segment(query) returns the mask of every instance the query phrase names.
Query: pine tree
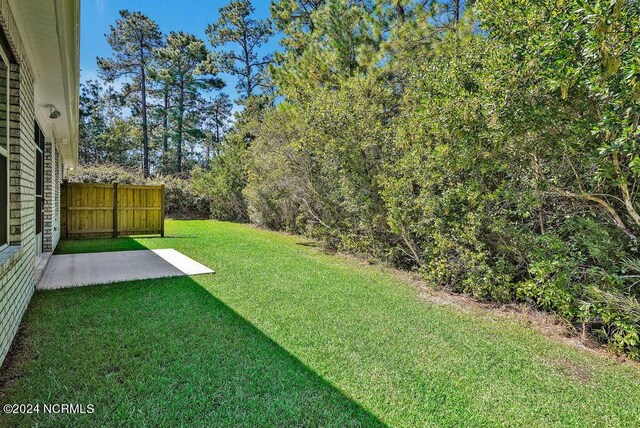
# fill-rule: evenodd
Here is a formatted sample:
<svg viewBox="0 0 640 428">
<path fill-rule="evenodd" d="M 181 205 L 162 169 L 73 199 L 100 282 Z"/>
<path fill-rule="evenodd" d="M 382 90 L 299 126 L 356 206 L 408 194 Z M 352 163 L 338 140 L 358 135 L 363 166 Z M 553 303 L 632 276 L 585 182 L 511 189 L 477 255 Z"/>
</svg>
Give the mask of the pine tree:
<svg viewBox="0 0 640 428">
<path fill-rule="evenodd" d="M 169 63 L 159 59 L 156 51 L 156 57 L 152 67 L 150 67 L 148 74 L 150 81 L 150 94 L 152 99 L 151 108 L 151 117 L 154 125 L 152 133 L 156 141 L 160 141 L 161 152 L 160 155 L 159 170 L 161 174 L 169 173 L 171 169 L 171 151 L 169 146 L 170 126 L 169 118 L 171 109 L 173 108 L 173 99 L 171 91 L 172 85 L 171 76 L 169 72 Z"/>
<path fill-rule="evenodd" d="M 79 128 L 79 159 L 82 164 L 109 163 L 116 163 L 124 165 L 133 166 L 135 161 L 140 159 L 140 146 L 134 142 L 135 134 L 131 117 L 123 117 L 121 103 L 118 95 L 112 87 L 105 87 L 95 80 L 90 80 L 81 84 L 79 104 L 80 119 Z"/>
<path fill-rule="evenodd" d="M 232 107 L 232 102 L 227 94 L 222 93 L 209 101 L 206 107 L 206 119 L 205 124 L 211 129 L 212 133 L 211 137 L 208 142 L 205 149 L 205 162 L 208 166 L 212 156 L 211 154 L 216 155 L 220 147 L 223 135 L 226 130 L 231 115 Z"/>
<path fill-rule="evenodd" d="M 276 27 L 285 33 L 281 43 L 284 47 L 284 51 L 277 54 L 270 71 L 281 94 L 286 97 L 300 99 L 312 93 L 319 86 L 337 86 L 340 79 L 357 75 L 364 74 L 381 59 L 379 55 L 382 36 L 376 29 L 379 25 L 373 2 L 369 0 L 330 0 L 314 2 L 289 0 L 282 0 L 273 3 L 271 8 Z"/>
<path fill-rule="evenodd" d="M 153 59 L 153 51 L 162 44 L 162 35 L 156 22 L 139 12 L 131 12 L 127 10 L 121 10 L 119 19 L 110 28 L 110 32 L 106 35 L 107 41 L 112 48 L 113 58 L 97 58 L 100 76 L 109 83 L 122 78 L 131 78 L 131 82 L 123 88 L 134 101 L 135 106 L 140 112 L 142 131 L 143 171 L 145 177 L 149 176 L 149 148 L 147 106 L 147 69 Z"/>
<path fill-rule="evenodd" d="M 218 47 L 230 44 L 237 45 L 236 49 L 225 51 L 216 55 L 216 62 L 220 71 L 236 76 L 239 80 L 236 87 L 244 99 L 251 97 L 264 84 L 266 66 L 272 61 L 272 55 L 258 56 L 259 47 L 267 42 L 272 33 L 270 20 L 256 20 L 249 17 L 253 14 L 254 9 L 248 0 L 236 0 L 219 9 L 220 15 L 219 19 L 207 27 L 206 32 L 213 47 Z"/>
<path fill-rule="evenodd" d="M 167 92 L 174 100 L 173 105 L 168 111 L 175 125 L 176 171 L 181 173 L 183 169 L 183 145 L 186 128 L 187 119 L 195 117 L 194 122 L 198 121 L 198 112 L 193 110 L 197 107 L 200 91 L 223 88 L 224 84 L 216 75 L 216 68 L 212 61 L 211 55 L 203 41 L 191 34 L 183 32 L 171 32 L 166 38 L 166 46 L 157 49 L 155 53 L 159 63 L 164 64 L 164 68 L 158 71 L 168 84 Z"/>
</svg>

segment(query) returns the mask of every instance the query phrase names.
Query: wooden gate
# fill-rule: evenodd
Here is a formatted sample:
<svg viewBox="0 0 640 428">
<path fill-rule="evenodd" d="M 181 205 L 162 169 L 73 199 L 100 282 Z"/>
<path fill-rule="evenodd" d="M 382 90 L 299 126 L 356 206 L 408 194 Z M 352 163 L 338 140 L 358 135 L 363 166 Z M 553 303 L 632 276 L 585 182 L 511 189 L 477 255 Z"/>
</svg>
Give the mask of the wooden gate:
<svg viewBox="0 0 640 428">
<path fill-rule="evenodd" d="M 78 183 L 63 182 L 61 190 L 61 235 L 63 239 L 77 239 L 137 235 L 158 234 L 164 237 L 165 192 L 164 185 L 157 186 L 137 185 Z"/>
</svg>

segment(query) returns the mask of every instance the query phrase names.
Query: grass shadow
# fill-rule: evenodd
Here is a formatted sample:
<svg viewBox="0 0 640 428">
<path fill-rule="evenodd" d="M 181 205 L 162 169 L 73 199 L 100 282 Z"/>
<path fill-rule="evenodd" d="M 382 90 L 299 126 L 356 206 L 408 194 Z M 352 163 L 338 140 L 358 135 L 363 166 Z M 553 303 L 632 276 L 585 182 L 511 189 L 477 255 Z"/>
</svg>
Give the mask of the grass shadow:
<svg viewBox="0 0 640 428">
<path fill-rule="evenodd" d="M 315 241 L 298 241 L 294 243 L 296 244 L 296 245 L 305 247 L 316 248 L 321 252 L 326 255 L 334 255 L 338 253 L 337 250 L 328 247 L 319 242 Z"/>
<path fill-rule="evenodd" d="M 164 237 L 160 236 L 139 236 L 136 238 L 140 239 L 153 241 L 151 240 L 154 240 L 175 239 L 195 239 L 199 237 L 195 235 L 165 235 Z"/>
<path fill-rule="evenodd" d="M 359 426 L 368 427 L 385 426 L 380 420 L 332 385 L 189 277 L 168 278 L 36 293 L 25 317 L 21 348 L 8 367 L 3 368 L 3 377 L 11 379 L 0 392 L 1 403 L 92 403 L 97 411 L 90 415 L 13 415 L 8 418 L 9 425 L 26 423 L 47 426 L 98 424 L 102 426 L 144 425 L 159 426 Z"/>
<path fill-rule="evenodd" d="M 322 246 L 317 242 L 313 241 L 299 241 L 295 242 L 296 245 L 308 247 L 318 247 Z"/>
<path fill-rule="evenodd" d="M 116 251 L 138 250 L 149 249 L 133 237 L 119 237 L 117 238 L 110 238 L 79 240 L 61 240 L 58 244 L 53 255 L 101 252 Z"/>
<path fill-rule="evenodd" d="M 185 240 L 186 239 L 195 239 L 199 237 L 193 235 L 167 235 L 163 237 L 157 236 L 137 236 L 110 238 L 106 238 L 79 240 L 61 240 L 55 250 L 54 255 L 65 254 L 90 253 L 100 252 L 119 251 L 138 250 L 149 249 L 143 244 L 146 242 L 156 242 L 166 240 L 168 243 L 175 239 Z"/>
</svg>

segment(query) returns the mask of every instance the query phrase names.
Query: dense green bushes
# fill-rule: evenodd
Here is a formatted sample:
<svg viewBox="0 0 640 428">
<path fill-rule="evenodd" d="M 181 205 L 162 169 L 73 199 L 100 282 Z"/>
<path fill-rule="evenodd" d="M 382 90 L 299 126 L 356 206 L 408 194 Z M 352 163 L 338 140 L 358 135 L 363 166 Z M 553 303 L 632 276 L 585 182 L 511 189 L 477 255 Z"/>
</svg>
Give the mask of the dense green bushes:
<svg viewBox="0 0 640 428">
<path fill-rule="evenodd" d="M 268 227 L 306 233 L 324 240 L 329 246 L 355 250 L 378 257 L 387 241 L 388 229 L 378 179 L 383 165 L 384 147 L 389 144 L 387 121 L 391 116 L 383 109 L 393 102 L 388 91 L 374 80 L 366 81 L 346 81 L 343 91 L 319 90 L 302 112 L 298 106 L 284 104 L 268 113 L 255 131 L 258 136 L 250 147 L 251 159 L 248 184 L 245 190 L 253 220 Z"/>
<path fill-rule="evenodd" d="M 207 170 L 197 168 L 192 171 L 192 178 L 193 188 L 210 202 L 210 210 L 213 217 L 222 220 L 247 221 L 247 209 L 246 202 L 242 195 L 242 190 L 246 184 L 247 143 L 239 132 L 226 137 L 224 145 Z"/>
<path fill-rule="evenodd" d="M 168 176 L 144 178 L 140 172 L 122 166 L 111 164 L 87 165 L 80 167 L 70 179 L 71 182 L 105 183 L 117 182 L 121 184 L 165 184 L 165 192 L 166 214 L 174 218 L 209 218 L 211 214 L 210 209 L 210 201 L 195 191 L 190 180 L 177 177 Z"/>
<path fill-rule="evenodd" d="M 98 164 L 96 165 L 83 165 L 74 171 L 69 180 L 70 182 L 91 183 L 100 183 L 109 184 L 115 182 L 122 184 L 145 184 L 146 180 L 142 176 L 139 171 L 116 164 Z"/>
<path fill-rule="evenodd" d="M 640 357 L 638 283 L 639 261 L 637 236 L 640 225 L 635 205 L 640 107 L 640 46 L 632 36 L 640 24 L 638 4 L 617 1 L 587 6 L 578 1 L 519 2 L 508 0 L 483 0 L 467 11 L 463 20 L 440 26 L 428 24 L 440 9 L 425 10 L 412 2 L 398 14 L 386 2 L 351 10 L 371 25 L 369 34 L 360 27 L 354 39 L 329 9 L 315 15 L 314 25 L 324 28 L 317 36 L 301 23 L 283 26 L 290 49 L 272 70 L 285 101 L 263 112 L 240 131 L 252 135 L 247 154 L 244 195 L 250 220 L 267 227 L 309 234 L 338 249 L 353 251 L 418 271 L 428 282 L 489 301 L 524 301 L 558 315 L 607 342 L 617 352 Z M 383 22 L 388 34 L 374 31 Z M 331 72 L 318 67 L 319 59 L 325 62 Z M 339 57 L 350 50 L 356 55 Z"/>
</svg>

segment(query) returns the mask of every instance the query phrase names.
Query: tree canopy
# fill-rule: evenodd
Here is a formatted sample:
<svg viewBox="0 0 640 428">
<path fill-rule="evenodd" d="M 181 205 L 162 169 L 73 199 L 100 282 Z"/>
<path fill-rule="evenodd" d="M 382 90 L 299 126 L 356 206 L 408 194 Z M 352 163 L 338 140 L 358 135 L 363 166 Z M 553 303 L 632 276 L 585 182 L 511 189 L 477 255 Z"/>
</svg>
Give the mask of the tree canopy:
<svg viewBox="0 0 640 428">
<path fill-rule="evenodd" d="M 237 88 L 242 97 L 248 98 L 255 94 L 257 89 L 266 84 L 265 70 L 271 59 L 271 55 L 260 56 L 258 50 L 268 39 L 272 34 L 271 24 L 269 20 L 256 20 L 250 17 L 255 11 L 249 0 L 235 0 L 219 9 L 220 16 L 218 20 L 207 27 L 206 32 L 213 47 L 217 48 L 231 44 L 234 48 L 215 53 L 215 60 L 220 70 L 238 77 Z"/>
</svg>

